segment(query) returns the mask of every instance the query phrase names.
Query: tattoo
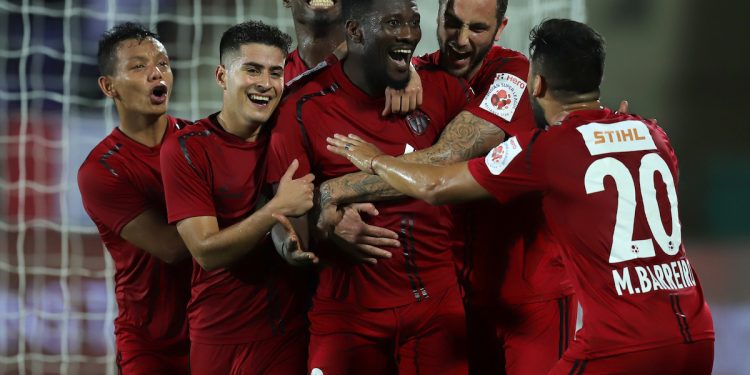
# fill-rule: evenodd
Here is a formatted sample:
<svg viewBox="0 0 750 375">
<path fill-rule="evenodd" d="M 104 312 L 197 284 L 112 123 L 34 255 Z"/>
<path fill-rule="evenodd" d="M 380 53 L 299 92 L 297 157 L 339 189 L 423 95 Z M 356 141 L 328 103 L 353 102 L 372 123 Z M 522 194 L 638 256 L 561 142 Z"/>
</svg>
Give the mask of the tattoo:
<svg viewBox="0 0 750 375">
<path fill-rule="evenodd" d="M 464 161 L 486 154 L 491 148 L 505 140 L 505 132 L 495 125 L 466 111 L 462 111 L 447 125 L 436 144 L 428 148 L 401 156 L 402 159 L 411 162 L 425 164 L 437 164 L 442 165 Z M 348 203 L 381 201 L 404 197 L 404 195 L 393 188 L 377 176 L 360 172 L 348 174 L 325 182 L 329 202 L 339 205 Z M 321 186 L 321 203 L 323 198 L 323 186 Z"/>
<path fill-rule="evenodd" d="M 499 127 L 467 111 L 462 111 L 447 125 L 436 144 L 431 147 L 406 156 L 404 160 L 421 163 L 440 164 L 448 164 L 463 161 L 486 154 L 492 148 L 504 140 L 505 134 Z"/>
</svg>

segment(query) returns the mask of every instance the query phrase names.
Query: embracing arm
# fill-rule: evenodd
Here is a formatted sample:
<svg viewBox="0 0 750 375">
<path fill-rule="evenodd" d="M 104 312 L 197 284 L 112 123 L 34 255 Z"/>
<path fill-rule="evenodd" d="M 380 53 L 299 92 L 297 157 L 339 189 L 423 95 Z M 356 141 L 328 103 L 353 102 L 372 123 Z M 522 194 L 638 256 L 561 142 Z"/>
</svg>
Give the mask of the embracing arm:
<svg viewBox="0 0 750 375">
<path fill-rule="evenodd" d="M 414 163 L 443 165 L 467 160 L 487 153 L 491 148 L 505 140 L 505 133 L 497 126 L 467 111 L 462 111 L 447 125 L 436 144 L 428 148 L 401 156 L 400 159 Z M 320 202 L 321 206 L 328 204 L 336 205 L 354 202 L 379 201 L 403 197 L 402 193 L 392 187 L 379 176 L 358 172 L 327 181 L 320 188 Z"/>
<path fill-rule="evenodd" d="M 167 224 L 164 215 L 153 209 L 149 209 L 140 214 L 124 226 L 120 233 L 121 237 L 135 246 L 144 250 L 154 256 L 167 263 L 172 264 L 188 257 L 190 254 L 187 249 L 175 226 Z"/>
<path fill-rule="evenodd" d="M 492 197 L 474 178 L 470 173 L 466 162 L 462 162 L 445 166 L 438 166 L 412 163 L 388 156 L 376 157 L 372 165 L 373 171 L 387 183 L 405 195 L 422 200 L 434 205 L 457 203 Z"/>
<path fill-rule="evenodd" d="M 280 180 L 279 186 L 275 196 L 265 205 L 243 220 L 233 225 L 223 229 L 219 229 L 217 217 L 213 216 L 200 216 L 184 219 L 177 223 L 177 228 L 186 245 L 198 263 L 206 270 L 210 271 L 230 265 L 255 248 L 281 216 L 300 216 L 307 212 L 312 206 L 313 187 L 312 183 L 314 176 L 309 174 L 297 179 L 291 179 L 298 166 L 298 161 L 294 160 Z"/>
<path fill-rule="evenodd" d="M 457 203 L 491 197 L 489 193 L 474 179 L 469 170 L 467 161 L 442 166 L 414 163 L 383 154 L 378 148 L 355 135 L 344 136 L 336 134 L 334 138 L 329 138 L 327 149 L 334 153 L 345 157 L 361 170 L 380 176 L 384 182 L 405 195 L 436 205 L 440 204 Z"/>
<path fill-rule="evenodd" d="M 271 216 L 272 210 L 266 206 L 242 221 L 222 230 L 219 229 L 217 218 L 213 216 L 190 217 L 177 223 L 178 230 L 196 261 L 207 271 L 211 271 L 228 266 L 249 252 L 253 250 L 275 223 L 276 219 Z"/>
</svg>

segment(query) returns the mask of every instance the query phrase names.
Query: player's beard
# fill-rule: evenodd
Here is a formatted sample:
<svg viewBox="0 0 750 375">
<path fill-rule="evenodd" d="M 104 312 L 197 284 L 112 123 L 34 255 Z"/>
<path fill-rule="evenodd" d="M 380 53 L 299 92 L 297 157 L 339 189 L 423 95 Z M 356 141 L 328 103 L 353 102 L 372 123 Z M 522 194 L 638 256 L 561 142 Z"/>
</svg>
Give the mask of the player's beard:
<svg viewBox="0 0 750 375">
<path fill-rule="evenodd" d="M 546 129 L 548 125 L 542 106 L 539 103 L 537 98 L 533 96 L 530 96 L 532 108 L 536 125 L 539 129 Z"/>
<path fill-rule="evenodd" d="M 376 82 L 383 85 L 382 90 L 378 90 L 381 92 L 384 91 L 386 87 L 390 87 L 392 89 L 400 90 L 405 88 L 409 82 L 409 76 L 404 80 L 395 79 L 390 76 L 386 68 L 378 64 L 365 64 L 364 69 L 369 82 Z"/>
</svg>

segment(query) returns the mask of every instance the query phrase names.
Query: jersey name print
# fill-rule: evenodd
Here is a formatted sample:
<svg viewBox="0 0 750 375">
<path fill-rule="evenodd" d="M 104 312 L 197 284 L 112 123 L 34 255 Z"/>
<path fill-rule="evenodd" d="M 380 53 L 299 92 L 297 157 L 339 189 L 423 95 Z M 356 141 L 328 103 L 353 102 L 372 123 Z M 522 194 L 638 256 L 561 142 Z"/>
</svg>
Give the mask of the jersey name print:
<svg viewBox="0 0 750 375">
<path fill-rule="evenodd" d="M 654 150 L 656 147 L 646 125 L 639 121 L 630 120 L 612 124 L 592 123 L 578 127 L 577 130 L 583 135 L 585 143 L 591 155 L 598 155 L 619 152 Z"/>
</svg>

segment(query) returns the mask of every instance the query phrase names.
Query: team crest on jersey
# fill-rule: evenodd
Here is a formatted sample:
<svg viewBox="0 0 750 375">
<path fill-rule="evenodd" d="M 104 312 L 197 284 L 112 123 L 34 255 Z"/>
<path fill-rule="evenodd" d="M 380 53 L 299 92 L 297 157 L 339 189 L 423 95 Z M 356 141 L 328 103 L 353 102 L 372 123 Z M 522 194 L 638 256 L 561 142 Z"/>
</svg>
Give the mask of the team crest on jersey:
<svg viewBox="0 0 750 375">
<path fill-rule="evenodd" d="M 406 116 L 406 120 L 410 130 L 416 135 L 420 135 L 424 134 L 430 122 L 429 116 L 420 110 L 416 110 Z"/>
<path fill-rule="evenodd" d="M 480 106 L 483 109 L 509 122 L 512 120 L 515 111 L 522 97 L 527 85 L 525 81 L 509 73 L 498 73 L 493 83 L 484 98 Z"/>
<path fill-rule="evenodd" d="M 494 175 L 499 175 L 522 150 L 521 146 L 518 142 L 516 137 L 512 137 L 494 148 L 485 156 L 485 163 L 490 171 Z"/>
</svg>

